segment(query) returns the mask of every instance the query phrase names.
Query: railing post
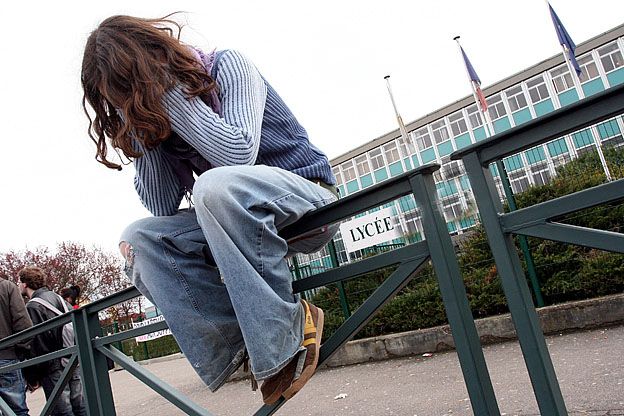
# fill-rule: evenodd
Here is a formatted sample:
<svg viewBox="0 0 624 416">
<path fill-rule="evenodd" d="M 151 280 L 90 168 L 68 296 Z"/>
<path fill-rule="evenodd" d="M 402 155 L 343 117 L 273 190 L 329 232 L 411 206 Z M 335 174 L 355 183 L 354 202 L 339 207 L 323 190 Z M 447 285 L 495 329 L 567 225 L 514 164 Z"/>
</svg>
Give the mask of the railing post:
<svg viewBox="0 0 624 416">
<path fill-rule="evenodd" d="M 499 220 L 499 214 L 502 208 L 491 174 L 481 165 L 478 154 L 474 152 L 463 156 L 463 162 L 469 177 L 482 222 L 484 226 L 510 310 L 541 414 L 556 416 L 568 415 L 554 370 L 522 267 L 511 234 L 505 234 Z"/>
<path fill-rule="evenodd" d="M 351 316 L 351 313 L 346 296 L 346 292 L 345 290 L 344 283 L 341 281 L 337 283 L 339 292 L 339 296 L 340 302 L 342 309 L 344 318 L 347 319 Z M 328 249 L 330 256 L 330 260 L 333 268 L 339 267 L 339 263 L 336 249 L 335 244 L 333 238 L 328 244 Z"/>
<path fill-rule="evenodd" d="M 453 245 L 435 197 L 436 189 L 431 172 L 410 177 L 410 181 L 415 199 L 422 212 L 422 223 L 427 244 L 439 285 L 444 304 L 473 410 L 475 415 L 500 415 L 496 399 L 480 344 L 480 340 L 475 326 Z"/>
<path fill-rule="evenodd" d="M 518 237 L 522 253 L 525 259 L 529 276 L 535 297 L 536 303 L 538 307 L 544 307 L 544 302 L 532 255 L 528 243 L 528 239 L 524 236 L 518 236 Z M 509 207 L 509 211 L 516 211 L 517 207 L 515 199 L 504 164 L 500 160 L 495 163 L 498 170 Z"/>
<path fill-rule="evenodd" d="M 116 415 L 114 403 L 110 381 L 108 373 L 108 366 L 106 357 L 94 349 L 92 345 L 91 340 L 97 336 L 102 336 L 102 333 L 97 312 L 88 313 L 86 307 L 73 312 L 72 319 L 76 342 L 84 391 L 84 398 L 89 416 L 112 416 Z"/>
</svg>

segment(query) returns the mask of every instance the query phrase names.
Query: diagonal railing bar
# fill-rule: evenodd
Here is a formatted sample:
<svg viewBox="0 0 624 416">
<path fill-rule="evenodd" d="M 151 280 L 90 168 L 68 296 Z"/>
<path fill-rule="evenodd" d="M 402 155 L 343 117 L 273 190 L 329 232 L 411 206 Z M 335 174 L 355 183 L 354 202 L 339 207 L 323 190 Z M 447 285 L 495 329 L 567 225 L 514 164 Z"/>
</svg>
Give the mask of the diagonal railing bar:
<svg viewBox="0 0 624 416">
<path fill-rule="evenodd" d="M 10 408 L 8 404 L 4 401 L 2 397 L 0 397 L 0 414 L 8 416 L 16 416 L 16 415 L 12 408 Z"/>
<path fill-rule="evenodd" d="M 31 327 L 26 330 L 20 332 L 4 338 L 0 342 L 0 351 L 14 345 L 19 342 L 26 341 L 34 336 L 70 322 L 73 311 L 55 317 L 51 319 Z"/>
<path fill-rule="evenodd" d="M 595 229 L 567 224 L 546 222 L 548 223 L 536 224 L 518 229 L 513 233 L 522 235 L 571 244 L 624 254 L 624 234 L 615 232 Z"/>
<path fill-rule="evenodd" d="M 371 257 L 333 269 L 299 280 L 293 282 L 293 291 L 296 293 L 349 279 L 384 268 L 413 259 L 420 258 L 428 256 L 428 250 L 425 242 L 417 243 Z"/>
<path fill-rule="evenodd" d="M 78 360 L 77 355 L 72 355 L 72 356 L 63 370 L 59 379 L 55 385 L 49 397 L 46 398 L 46 403 L 40 414 L 42 416 L 48 416 L 53 412 L 55 405 L 73 374 L 74 371 L 78 364 Z"/>
<path fill-rule="evenodd" d="M 500 222 L 505 232 L 514 232 L 527 226 L 542 223 L 546 220 L 556 218 L 585 209 L 604 204 L 613 202 L 624 199 L 624 178 L 619 180 L 600 185 L 537 204 L 508 213 L 500 215 Z"/>
<path fill-rule="evenodd" d="M 451 154 L 451 159 L 458 160 L 471 153 L 477 153 L 482 166 L 487 166 L 493 162 L 579 130 L 602 121 L 616 116 L 622 113 L 624 100 L 624 85 L 620 85 L 608 89 L 602 92 L 569 105 L 505 131 L 480 142 L 466 147 Z"/>
<path fill-rule="evenodd" d="M 427 258 L 404 262 L 384 281 L 362 305 L 339 327 L 329 339 L 322 344 L 320 351 L 318 364 L 319 366 L 327 360 L 373 318 L 375 313 L 380 309 L 414 277 Z M 268 415 L 272 414 L 279 409 L 285 400 L 280 400 L 272 405 L 263 405 L 254 415 Z"/>
<path fill-rule="evenodd" d="M 168 329 L 168 324 L 164 321 L 160 321 L 155 323 L 110 335 L 105 336 L 92 340 L 93 347 L 98 347 L 120 341 L 163 330 Z"/>
<path fill-rule="evenodd" d="M 97 348 L 97 350 L 120 365 L 131 374 L 171 403 L 187 414 L 193 416 L 211 416 L 211 414 L 195 403 L 189 398 L 182 393 L 160 379 L 140 365 L 136 363 L 114 347 L 107 348 L 102 346 Z"/>
<path fill-rule="evenodd" d="M 0 367 L 0 373 L 11 371 L 39 364 L 50 360 L 68 356 L 69 355 L 75 355 L 77 352 L 77 346 L 71 346 L 57 351 L 26 360 L 21 361 L 18 363 Z"/>
</svg>

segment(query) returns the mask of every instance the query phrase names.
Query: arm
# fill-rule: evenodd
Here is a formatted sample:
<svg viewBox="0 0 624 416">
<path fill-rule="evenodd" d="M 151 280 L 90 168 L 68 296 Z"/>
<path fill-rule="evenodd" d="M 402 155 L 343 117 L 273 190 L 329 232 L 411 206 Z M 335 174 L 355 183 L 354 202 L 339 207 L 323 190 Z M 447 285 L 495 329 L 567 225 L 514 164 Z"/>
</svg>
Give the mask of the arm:
<svg viewBox="0 0 624 416">
<path fill-rule="evenodd" d="M 262 123 L 267 93 L 266 84 L 257 70 L 246 58 L 236 51 L 228 51 L 222 56 L 217 77 L 221 98 L 222 118 L 198 97 L 188 99 L 183 91 L 183 87 L 179 85 L 166 92 L 164 101 L 170 117 L 172 129 L 201 154 L 213 167 L 232 165 L 251 165 L 255 163 L 259 147 Z"/>
<path fill-rule="evenodd" d="M 9 290 L 9 299 L 10 309 L 12 321 L 12 327 L 13 333 L 17 333 L 29 328 L 33 325 L 26 309 L 26 307 L 22 297 L 19 293 L 18 288 L 13 284 Z"/>
<path fill-rule="evenodd" d="M 147 150 L 136 140 L 134 140 L 135 149 L 143 153 L 143 156 L 135 159 L 134 164 L 136 169 L 136 173 L 134 181 L 135 188 L 144 206 L 155 216 L 164 216 L 176 214 L 184 194 L 184 190 L 180 184 L 168 161 L 163 156 L 160 147 L 151 150 Z"/>
</svg>

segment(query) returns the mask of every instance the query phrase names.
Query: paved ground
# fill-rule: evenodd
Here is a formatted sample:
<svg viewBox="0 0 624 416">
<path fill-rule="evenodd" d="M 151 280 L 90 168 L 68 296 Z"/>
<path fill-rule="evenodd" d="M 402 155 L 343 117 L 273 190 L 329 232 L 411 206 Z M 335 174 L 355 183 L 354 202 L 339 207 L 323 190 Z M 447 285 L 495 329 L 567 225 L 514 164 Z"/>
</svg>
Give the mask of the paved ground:
<svg viewBox="0 0 624 416">
<path fill-rule="evenodd" d="M 471 415 L 472 413 L 456 354 L 450 352 L 429 357 L 419 356 L 320 371 L 300 393 L 280 409 L 277 414 L 318 416 L 345 415 L 399 415 L 412 416 Z M 547 340 L 569 413 L 575 416 L 624 415 L 624 326 L 549 337 Z M 247 381 L 230 382 L 215 394 L 211 394 L 194 373 L 185 359 L 150 364 L 147 368 L 215 415 L 250 415 L 262 404 L 260 392 L 252 392 Z M 539 415 L 538 409 L 517 342 L 486 346 L 484 351 L 502 415 Z M 165 401 L 124 371 L 111 372 L 111 376 L 118 415 L 144 415 L 157 416 L 180 415 L 184 413 Z M 43 406 L 42 394 L 38 392 L 28 397 L 32 413 Z"/>
</svg>

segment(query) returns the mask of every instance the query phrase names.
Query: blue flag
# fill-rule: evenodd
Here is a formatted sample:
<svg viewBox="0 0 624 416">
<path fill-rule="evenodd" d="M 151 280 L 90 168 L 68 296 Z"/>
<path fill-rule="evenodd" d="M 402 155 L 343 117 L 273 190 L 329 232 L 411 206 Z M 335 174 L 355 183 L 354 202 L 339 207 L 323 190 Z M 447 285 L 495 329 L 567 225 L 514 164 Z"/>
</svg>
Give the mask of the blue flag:
<svg viewBox="0 0 624 416">
<path fill-rule="evenodd" d="M 581 69 L 577 61 L 575 56 L 575 52 L 576 46 L 563 24 L 550 4 L 549 3 L 549 8 L 551 16 L 559 41 L 561 45 L 566 47 L 568 51 L 568 58 L 579 76 L 581 75 Z"/>
<path fill-rule="evenodd" d="M 463 48 L 460 47 L 466 67 L 471 81 L 475 82 L 478 85 L 482 84 L 476 72 L 467 56 L 464 51 Z"/>
</svg>

